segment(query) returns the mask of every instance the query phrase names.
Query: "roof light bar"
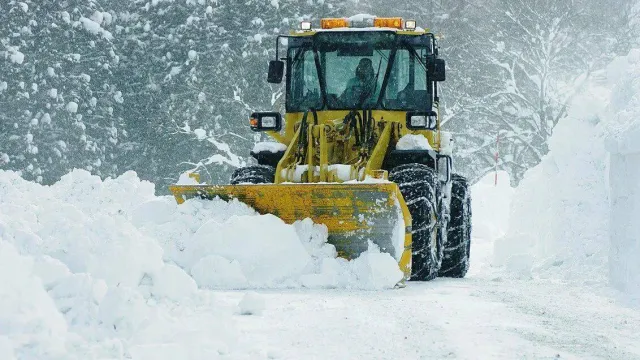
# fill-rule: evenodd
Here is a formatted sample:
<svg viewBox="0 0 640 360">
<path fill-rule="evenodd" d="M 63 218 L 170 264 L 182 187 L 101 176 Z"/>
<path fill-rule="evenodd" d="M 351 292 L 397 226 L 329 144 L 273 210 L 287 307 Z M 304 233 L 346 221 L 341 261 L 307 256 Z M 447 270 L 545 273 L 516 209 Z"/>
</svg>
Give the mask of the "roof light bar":
<svg viewBox="0 0 640 360">
<path fill-rule="evenodd" d="M 374 27 L 380 27 L 391 28 L 402 29 L 403 23 L 403 19 L 398 17 L 399 18 L 375 18 L 374 21 Z"/>
<path fill-rule="evenodd" d="M 344 28 L 349 27 L 349 23 L 348 23 L 347 19 L 341 18 L 324 18 L 326 19 L 321 19 L 321 28 L 323 29 Z"/>
<path fill-rule="evenodd" d="M 405 29 L 408 30 L 416 30 L 417 26 L 416 25 L 416 20 L 407 20 L 405 23 Z"/>
</svg>

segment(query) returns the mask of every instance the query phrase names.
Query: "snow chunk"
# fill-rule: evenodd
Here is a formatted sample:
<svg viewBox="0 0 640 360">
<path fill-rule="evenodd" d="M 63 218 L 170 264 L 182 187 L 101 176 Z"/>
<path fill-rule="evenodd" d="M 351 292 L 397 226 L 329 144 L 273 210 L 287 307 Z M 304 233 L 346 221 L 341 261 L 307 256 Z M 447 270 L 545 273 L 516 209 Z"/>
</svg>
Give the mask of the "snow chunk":
<svg viewBox="0 0 640 360">
<path fill-rule="evenodd" d="M 353 272 L 357 278 L 356 287 L 368 289 L 388 289 L 392 288 L 402 279 L 404 274 L 399 269 L 397 261 L 387 253 L 381 253 L 379 248 L 370 244 L 369 250 L 362 254 L 350 264 Z"/>
<path fill-rule="evenodd" d="M 193 295 L 197 290 L 197 285 L 193 278 L 188 275 L 183 269 L 171 264 L 166 264 L 157 274 L 153 276 L 153 280 L 152 295 L 159 297 L 165 297 L 177 301 Z"/>
<path fill-rule="evenodd" d="M 173 214 L 176 210 L 176 205 L 175 201 L 169 198 L 156 198 L 138 205 L 131 213 L 131 220 L 135 225 L 140 226 L 150 223 L 155 224 L 162 224 L 171 221 Z"/>
<path fill-rule="evenodd" d="M 254 292 L 249 292 L 244 295 L 242 299 L 238 305 L 240 309 L 240 315 L 261 315 L 265 308 L 265 302 L 262 296 Z"/>
<path fill-rule="evenodd" d="M 71 20 L 70 14 L 66 11 L 62 11 L 60 14 L 60 15 L 62 19 L 66 24 L 70 24 Z"/>
<path fill-rule="evenodd" d="M 31 259 L 20 255 L 15 247 L 0 239 L 0 285 L 0 324 L 2 324 L 2 335 L 12 339 L 17 339 L 21 338 L 30 341 L 14 341 L 15 351 L 24 355 L 31 354 L 30 358 L 42 358 L 46 355 L 62 355 L 64 350 L 64 338 L 67 332 L 67 326 L 64 319 L 56 307 L 53 301 L 44 289 L 39 279 L 33 275 L 32 270 L 33 263 Z M 8 352 L 4 344 L 4 353 Z"/>
<path fill-rule="evenodd" d="M 108 40 L 112 40 L 113 38 L 112 34 L 101 27 L 101 25 L 97 22 L 85 17 L 80 17 L 80 21 L 85 29 L 86 30 L 90 33 L 96 35 L 102 35 L 102 37 Z"/>
<path fill-rule="evenodd" d="M 193 50 L 189 50 L 188 55 L 189 59 L 191 60 L 195 60 L 197 56 L 197 52 Z"/>
<path fill-rule="evenodd" d="M 114 95 L 114 100 L 118 103 L 122 104 L 124 101 L 123 95 L 121 91 L 116 91 Z"/>
<path fill-rule="evenodd" d="M 8 47 L 8 51 L 7 52 L 9 56 L 9 58 L 13 63 L 20 64 L 18 65 L 23 64 L 25 57 L 25 55 L 19 51 L 17 47 Z"/>
<path fill-rule="evenodd" d="M 104 18 L 103 13 L 99 11 L 95 11 L 91 17 L 91 20 L 98 24 L 98 25 L 102 25 Z"/>
<path fill-rule="evenodd" d="M 76 102 L 72 101 L 70 101 L 66 106 L 66 110 L 71 113 L 76 113 L 78 109 L 78 105 Z"/>
<path fill-rule="evenodd" d="M 4 165 L 9 163 L 10 162 L 10 158 L 8 154 L 4 153 L 0 153 L 0 165 Z"/>
<path fill-rule="evenodd" d="M 418 134 L 408 134 L 401 137 L 396 146 L 396 150 L 433 150 L 429 143 L 428 139 L 424 135 Z"/>
<path fill-rule="evenodd" d="M 40 277 L 46 289 L 50 289 L 63 279 L 71 274 L 67 266 L 62 262 L 47 255 L 43 255 L 35 259 L 34 266 L 34 275 Z"/>
<path fill-rule="evenodd" d="M 270 214 L 255 216 L 234 216 L 223 224 L 214 220 L 208 222 L 198 229 L 184 251 L 191 259 L 189 263 L 191 268 L 203 254 L 218 255 L 228 259 L 234 259 L 240 263 L 249 282 L 258 285 L 274 285 L 288 278 L 301 275 L 311 258 L 300 242 L 294 229 L 275 216 Z"/>
<path fill-rule="evenodd" d="M 210 255 L 199 260 L 191 269 L 191 274 L 200 288 L 209 289 L 241 289 L 246 288 L 248 284 L 247 279 L 242 270 L 240 263 L 236 260 L 231 261 L 216 255 Z"/>
<path fill-rule="evenodd" d="M 350 261 L 340 259 L 322 258 L 320 266 L 320 271 L 316 273 L 303 275 L 301 279 L 304 286 L 312 288 L 337 288 L 341 287 L 355 289 L 378 290 L 389 289 L 394 288 L 397 283 L 401 281 L 404 275 L 399 269 L 397 261 L 388 253 L 381 253 L 379 248 L 374 244 L 370 243 L 368 251 L 363 252 L 357 259 Z"/>
<path fill-rule="evenodd" d="M 196 136 L 198 140 L 202 140 L 206 139 L 207 135 L 207 131 L 201 128 L 197 128 L 199 129 L 195 129 L 193 132 Z"/>
<path fill-rule="evenodd" d="M 58 95 L 58 92 L 56 88 L 51 88 L 53 89 L 50 89 L 48 93 L 51 98 L 56 99 Z"/>
<path fill-rule="evenodd" d="M 130 287 L 122 286 L 120 287 L 111 287 L 106 294 L 100 303 L 97 315 L 97 320 L 101 323 L 104 330 L 109 333 L 123 337 L 130 337 L 142 327 L 149 317 L 151 311 L 147 305 L 141 293 Z"/>
<path fill-rule="evenodd" d="M 255 153 L 265 152 L 276 153 L 281 151 L 285 151 L 288 147 L 284 144 L 277 142 L 269 141 L 265 141 L 267 142 L 259 142 L 254 145 L 252 152 Z"/>
</svg>

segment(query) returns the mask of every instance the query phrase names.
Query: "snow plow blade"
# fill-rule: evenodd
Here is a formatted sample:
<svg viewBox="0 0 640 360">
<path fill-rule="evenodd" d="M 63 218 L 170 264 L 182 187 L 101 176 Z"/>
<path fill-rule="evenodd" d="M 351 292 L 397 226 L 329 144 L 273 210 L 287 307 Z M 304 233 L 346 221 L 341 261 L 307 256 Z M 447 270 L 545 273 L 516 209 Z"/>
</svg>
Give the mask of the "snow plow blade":
<svg viewBox="0 0 640 360">
<path fill-rule="evenodd" d="M 336 247 L 339 256 L 349 259 L 355 258 L 362 252 L 368 250 L 368 240 L 378 245 L 383 252 L 387 252 L 397 260 L 400 268 L 408 279 L 411 271 L 411 216 L 396 183 L 348 184 L 333 184 L 268 184 L 234 185 L 176 185 L 168 187 L 179 204 L 191 198 L 213 199 L 217 197 L 227 201 L 235 198 L 247 204 L 262 214 L 273 214 L 289 224 L 309 217 L 316 223 L 327 225 L 329 235 L 328 242 Z"/>
</svg>

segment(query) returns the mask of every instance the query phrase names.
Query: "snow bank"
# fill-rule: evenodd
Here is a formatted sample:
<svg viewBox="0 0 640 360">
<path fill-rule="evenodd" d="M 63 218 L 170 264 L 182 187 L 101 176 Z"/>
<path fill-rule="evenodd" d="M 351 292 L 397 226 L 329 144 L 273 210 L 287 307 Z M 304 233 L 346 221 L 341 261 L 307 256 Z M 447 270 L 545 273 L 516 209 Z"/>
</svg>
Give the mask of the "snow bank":
<svg viewBox="0 0 640 360">
<path fill-rule="evenodd" d="M 617 58 L 605 69 L 597 73 L 593 79 L 571 104 L 567 117 L 556 126 L 549 143 L 550 153 L 545 156 L 540 164 L 528 171 L 513 195 L 506 234 L 495 242 L 492 265 L 501 267 L 507 275 L 568 280 L 586 284 L 611 284 L 636 299 L 640 298 L 640 224 L 637 220 L 640 214 L 640 96 L 640 50 L 632 50 L 628 56 Z M 490 238 L 501 233 L 485 226 L 496 222 L 479 218 L 496 211 L 478 210 L 474 191 L 474 237 Z M 486 187 L 479 194 L 488 194 L 488 189 L 482 182 L 475 187 Z"/>
<path fill-rule="evenodd" d="M 69 359 L 108 358 L 158 359 L 173 354 L 188 354 L 187 358 L 207 358 L 234 352 L 236 335 L 231 317 L 236 311 L 213 299 L 207 289 L 241 289 L 306 287 L 372 289 L 391 289 L 402 277 L 395 259 L 374 247 L 352 262 L 337 258 L 335 248 L 327 243 L 327 228 L 308 219 L 289 226 L 273 215 L 260 215 L 244 204 L 237 202 L 191 200 L 178 207 L 172 197 L 155 197 L 153 184 L 140 180 L 131 172 L 103 181 L 85 171 L 75 170 L 50 187 L 26 181 L 13 172 L 0 171 L 0 323 L 0 353 L 2 359 L 23 358 Z M 259 299 L 247 299 L 242 311 L 258 314 L 261 310 Z"/>
<path fill-rule="evenodd" d="M 606 180 L 606 154 L 603 144 L 603 132 L 597 116 L 599 101 L 594 101 L 595 93 L 585 93 L 577 99 L 568 116 L 557 125 L 549 142 L 550 153 L 544 157 L 541 163 L 528 171 L 516 190 L 512 200 L 509 227 L 506 236 L 495 243 L 495 265 L 505 266 L 508 274 L 526 277 L 532 276 L 590 282 L 603 282 L 606 276 L 609 201 Z"/>
<path fill-rule="evenodd" d="M 610 279 L 612 285 L 640 300 L 640 224 L 638 220 L 640 213 L 640 143 L 640 76 L 640 50 L 632 50 L 627 57 L 618 58 L 609 65 L 607 79 L 613 87 L 608 112 L 606 146 L 611 155 L 610 160 L 609 178 L 611 190 L 611 225 L 609 261 Z"/>
<path fill-rule="evenodd" d="M 322 274 L 321 261 L 340 263 L 333 246 L 327 243 L 327 228 L 307 220 L 289 226 L 273 215 L 260 215 L 244 204 L 237 201 L 226 202 L 218 199 L 212 201 L 192 200 L 178 206 L 172 196 L 155 197 L 153 184 L 139 180 L 132 171 L 116 179 L 101 180 L 84 171 L 77 170 L 63 177 L 61 181 L 49 188 L 25 181 L 12 172 L 0 172 L 0 236 L 19 249 L 20 253 L 43 259 L 43 267 L 66 276 L 66 270 L 58 268 L 63 264 L 72 273 L 87 273 L 111 286 L 135 287 L 144 284 L 151 295 L 172 298 L 180 297 L 183 292 L 193 290 L 183 275 L 189 274 L 204 288 L 238 288 L 298 287 L 303 285 L 302 275 Z M 371 282 L 373 288 L 392 287 L 399 278 L 392 281 Z M 166 281 L 180 285 L 180 291 L 168 293 Z M 382 277 L 397 275 L 395 267 L 389 265 Z M 380 259 L 370 263 L 372 270 L 385 261 Z M 341 272 L 352 273 L 353 269 L 343 265 Z M 47 276 L 46 283 L 56 283 L 56 278 Z M 228 278 L 237 279 L 241 284 L 229 284 Z M 365 273 L 371 270 L 362 268 Z"/>
<path fill-rule="evenodd" d="M 569 109 L 567 118 L 561 120 L 554 130 L 549 143 L 550 152 L 539 165 L 529 170 L 515 192 L 511 207 L 509 227 L 506 236 L 495 243 L 494 264 L 505 267 L 507 273 L 525 277 L 536 277 L 569 280 L 585 283 L 603 283 L 607 282 L 608 268 L 610 217 L 610 192 L 607 172 L 609 161 L 604 141 L 608 126 L 606 105 L 609 101 L 609 90 L 593 80 L 574 100 Z M 609 77 L 615 69 L 608 69 Z"/>
</svg>

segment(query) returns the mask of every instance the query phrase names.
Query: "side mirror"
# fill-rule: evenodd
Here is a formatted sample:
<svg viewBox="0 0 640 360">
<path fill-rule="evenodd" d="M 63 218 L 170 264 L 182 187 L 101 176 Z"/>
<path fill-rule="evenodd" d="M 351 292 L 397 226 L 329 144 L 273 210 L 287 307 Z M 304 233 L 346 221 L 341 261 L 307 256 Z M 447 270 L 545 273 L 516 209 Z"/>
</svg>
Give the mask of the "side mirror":
<svg viewBox="0 0 640 360">
<path fill-rule="evenodd" d="M 433 67 L 430 76 L 430 80 L 438 82 L 442 82 L 446 80 L 445 60 L 443 59 L 434 59 L 433 62 Z"/>
<path fill-rule="evenodd" d="M 284 62 L 279 60 L 273 60 L 269 62 L 268 77 L 267 81 L 270 83 L 277 84 L 281 83 L 284 73 Z"/>
<path fill-rule="evenodd" d="M 451 180 L 452 168 L 452 156 L 437 154 L 437 163 L 439 178 L 442 183 L 447 183 Z"/>
<path fill-rule="evenodd" d="M 433 111 L 427 112 L 407 112 L 406 119 L 406 125 L 408 129 L 413 130 L 435 130 L 437 127 L 437 113 Z"/>
<path fill-rule="evenodd" d="M 251 115 L 250 120 L 250 124 L 251 130 L 258 132 L 259 131 L 280 131 L 282 126 L 282 117 L 280 113 L 276 112 L 256 112 Z"/>
</svg>

